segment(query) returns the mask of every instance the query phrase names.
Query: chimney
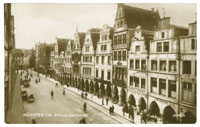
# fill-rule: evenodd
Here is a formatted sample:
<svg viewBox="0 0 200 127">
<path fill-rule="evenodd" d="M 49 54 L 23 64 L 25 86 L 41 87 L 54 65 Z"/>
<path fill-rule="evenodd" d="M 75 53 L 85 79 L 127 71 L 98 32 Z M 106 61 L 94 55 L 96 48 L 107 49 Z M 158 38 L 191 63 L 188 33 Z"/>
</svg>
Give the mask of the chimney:
<svg viewBox="0 0 200 127">
<path fill-rule="evenodd" d="M 154 12 L 154 8 L 151 8 L 152 12 Z"/>
</svg>

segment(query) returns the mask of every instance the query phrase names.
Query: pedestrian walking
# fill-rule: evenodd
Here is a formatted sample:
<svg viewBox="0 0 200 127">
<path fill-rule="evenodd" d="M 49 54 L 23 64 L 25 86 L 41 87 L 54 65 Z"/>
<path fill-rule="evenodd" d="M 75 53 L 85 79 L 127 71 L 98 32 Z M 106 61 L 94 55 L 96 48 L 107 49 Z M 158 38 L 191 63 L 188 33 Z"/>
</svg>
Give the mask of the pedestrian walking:
<svg viewBox="0 0 200 127">
<path fill-rule="evenodd" d="M 83 92 L 82 91 L 81 96 L 82 100 L 84 96 Z"/>
<path fill-rule="evenodd" d="M 125 116 L 125 103 L 124 106 L 122 108 L 123 116 Z"/>
<path fill-rule="evenodd" d="M 107 96 L 106 100 L 106 104 L 108 107 L 109 98 Z"/>
<path fill-rule="evenodd" d="M 54 93 L 52 89 L 50 95 L 51 93 L 51 99 L 53 99 Z"/>
<path fill-rule="evenodd" d="M 112 104 L 112 115 L 114 115 L 114 106 Z"/>
<path fill-rule="evenodd" d="M 55 87 L 58 87 L 57 81 Z"/>
<path fill-rule="evenodd" d="M 129 117 L 128 115 L 129 119 L 131 118 L 133 109 L 131 105 L 130 105 L 128 109 Z"/>
<path fill-rule="evenodd" d="M 38 82 L 36 78 L 35 81 L 36 85 Z"/>
<path fill-rule="evenodd" d="M 87 106 L 85 101 L 83 105 L 84 112 L 88 111 L 87 110 Z"/>
<path fill-rule="evenodd" d="M 63 95 L 65 95 L 65 89 L 63 89 Z"/>
<path fill-rule="evenodd" d="M 144 119 L 144 111 L 141 111 L 141 113 L 140 122 L 143 123 Z"/>
<path fill-rule="evenodd" d="M 35 119 L 32 119 L 32 124 L 36 124 L 36 123 Z"/>
<path fill-rule="evenodd" d="M 112 107 L 110 105 L 109 109 L 109 113 L 111 116 L 112 112 Z"/>
<path fill-rule="evenodd" d="M 85 96 L 87 100 L 87 97 L 88 95 L 86 91 Z"/>
<path fill-rule="evenodd" d="M 86 124 L 86 122 L 85 118 L 82 118 L 79 122 L 79 124 Z"/>
</svg>

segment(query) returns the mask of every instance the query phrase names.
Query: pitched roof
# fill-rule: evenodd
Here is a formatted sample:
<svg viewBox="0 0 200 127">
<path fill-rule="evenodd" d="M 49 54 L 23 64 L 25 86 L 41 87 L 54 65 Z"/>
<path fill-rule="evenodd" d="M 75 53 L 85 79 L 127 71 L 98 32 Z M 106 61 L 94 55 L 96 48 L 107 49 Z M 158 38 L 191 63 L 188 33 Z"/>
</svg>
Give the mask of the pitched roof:
<svg viewBox="0 0 200 127">
<path fill-rule="evenodd" d="M 61 51 L 66 51 L 67 46 L 68 42 L 69 39 L 57 38 L 56 37 L 57 41 L 58 47 L 58 52 L 60 55 Z"/>
<path fill-rule="evenodd" d="M 16 56 L 24 56 L 24 53 L 22 49 L 13 49 L 13 51 L 12 51 L 15 57 Z"/>
<path fill-rule="evenodd" d="M 96 50 L 97 44 L 100 38 L 100 29 L 96 28 L 93 28 L 89 30 L 91 34 L 92 43 L 93 43 L 94 50 Z"/>
<path fill-rule="evenodd" d="M 157 28 L 158 21 L 160 18 L 158 11 L 154 12 L 156 11 L 147 10 L 140 8 L 130 6 L 122 4 L 118 5 L 121 6 L 122 6 L 124 10 L 126 23 L 127 23 L 128 28 L 134 28 L 139 25 L 141 26 L 143 30 L 152 30 L 156 28 Z"/>
<path fill-rule="evenodd" d="M 82 49 L 84 42 L 86 34 L 87 33 L 79 32 L 78 33 L 78 34 L 80 38 L 80 43 L 81 49 Z"/>
</svg>

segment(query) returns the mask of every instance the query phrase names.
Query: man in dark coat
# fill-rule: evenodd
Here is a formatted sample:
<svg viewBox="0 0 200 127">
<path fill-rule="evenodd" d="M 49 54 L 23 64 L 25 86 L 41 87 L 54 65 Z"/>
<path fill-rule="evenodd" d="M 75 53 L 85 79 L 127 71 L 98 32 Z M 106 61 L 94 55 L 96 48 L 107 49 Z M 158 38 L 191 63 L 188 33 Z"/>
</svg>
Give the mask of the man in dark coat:
<svg viewBox="0 0 200 127">
<path fill-rule="evenodd" d="M 87 111 L 86 107 L 87 108 L 86 102 L 84 102 L 83 107 L 85 113 Z"/>
<path fill-rule="evenodd" d="M 51 93 L 51 99 L 53 99 L 54 93 L 52 89 L 50 95 Z"/>
</svg>

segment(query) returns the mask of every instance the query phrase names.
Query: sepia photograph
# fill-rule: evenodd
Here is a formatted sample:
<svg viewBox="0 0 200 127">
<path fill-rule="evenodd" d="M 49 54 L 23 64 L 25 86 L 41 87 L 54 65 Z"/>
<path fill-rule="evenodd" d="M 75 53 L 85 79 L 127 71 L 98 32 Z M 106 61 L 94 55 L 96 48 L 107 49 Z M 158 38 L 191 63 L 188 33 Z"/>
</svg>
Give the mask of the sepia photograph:
<svg viewBox="0 0 200 127">
<path fill-rule="evenodd" d="M 4 115 L 4 122 L 7 124 L 134 124 L 195 124 L 197 121 L 197 3 L 3 3 L 4 17 Z"/>
</svg>

